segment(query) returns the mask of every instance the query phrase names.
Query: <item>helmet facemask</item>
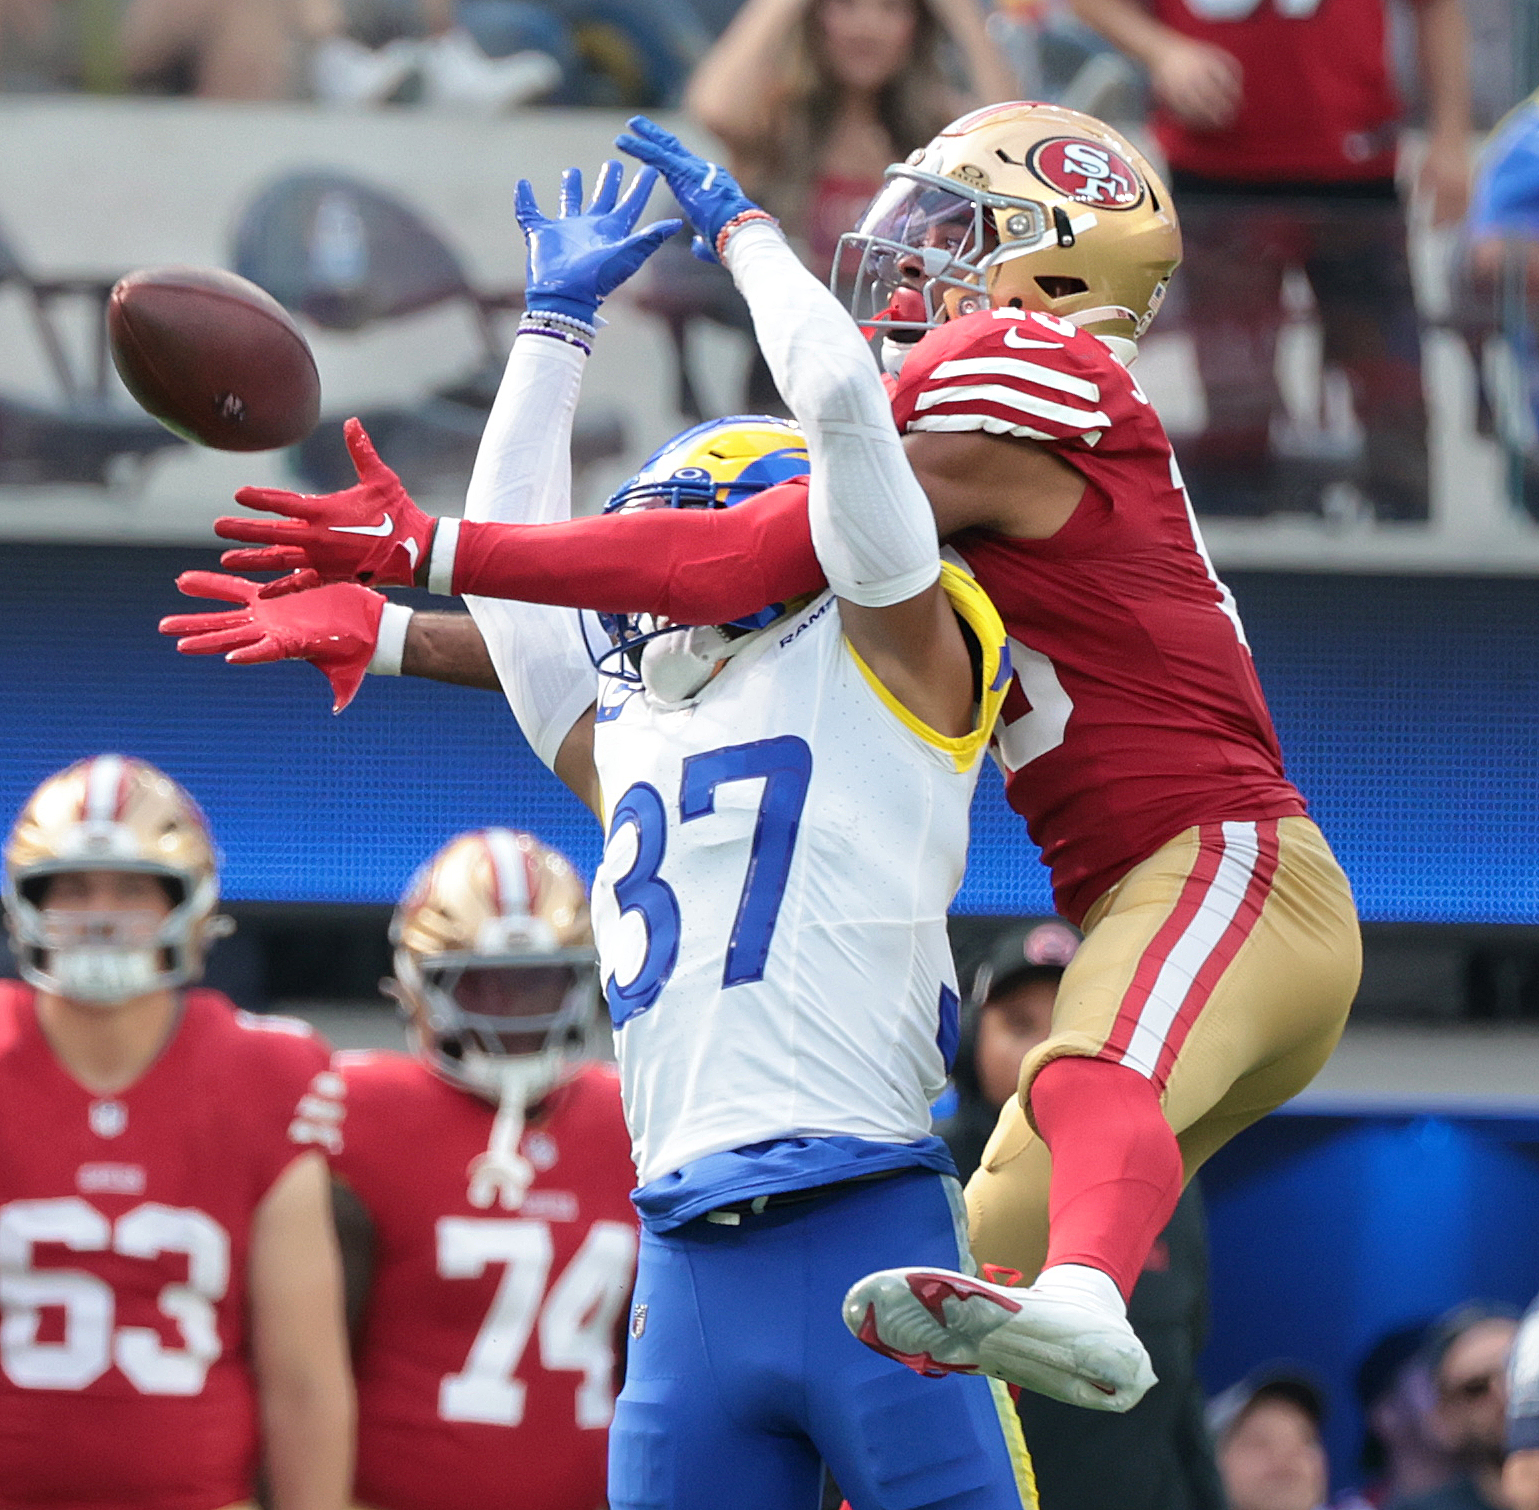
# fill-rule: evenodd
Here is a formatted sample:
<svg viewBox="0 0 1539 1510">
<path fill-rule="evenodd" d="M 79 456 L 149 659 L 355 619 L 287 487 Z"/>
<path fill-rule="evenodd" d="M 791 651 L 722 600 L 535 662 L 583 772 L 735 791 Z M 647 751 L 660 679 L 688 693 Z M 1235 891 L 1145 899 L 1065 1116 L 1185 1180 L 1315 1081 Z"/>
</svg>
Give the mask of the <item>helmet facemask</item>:
<svg viewBox="0 0 1539 1510">
<path fill-rule="evenodd" d="M 887 184 L 865 213 L 857 230 L 841 236 L 832 279 L 833 289 L 864 329 L 911 342 L 946 320 L 989 307 L 986 275 L 998 263 L 1059 245 L 1062 234 L 1046 206 L 1033 200 L 988 192 L 957 180 L 902 166 L 887 169 Z"/>
<path fill-rule="evenodd" d="M 189 889 L 188 878 L 173 870 L 147 865 L 122 866 L 60 863 L 30 870 L 19 886 L 6 885 L 4 903 L 20 976 L 39 991 L 83 1005 L 107 1009 L 149 994 L 173 989 L 200 978 L 204 951 L 210 941 L 231 931 L 233 924 L 226 917 L 210 916 L 217 901 L 217 888 L 211 876 L 201 877 Z M 162 881 L 173 904 L 169 912 L 115 908 L 95 910 L 47 907 L 42 900 L 51 876 L 84 870 L 127 870 L 152 875 Z"/>
</svg>

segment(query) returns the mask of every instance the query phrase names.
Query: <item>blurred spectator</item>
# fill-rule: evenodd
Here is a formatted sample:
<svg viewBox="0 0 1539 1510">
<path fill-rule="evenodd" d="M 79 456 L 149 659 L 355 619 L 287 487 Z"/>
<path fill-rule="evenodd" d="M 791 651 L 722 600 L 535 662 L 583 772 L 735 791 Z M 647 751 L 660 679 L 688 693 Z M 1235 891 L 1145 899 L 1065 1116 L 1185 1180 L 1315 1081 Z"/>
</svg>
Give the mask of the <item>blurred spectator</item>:
<svg viewBox="0 0 1539 1510">
<path fill-rule="evenodd" d="M 131 0 L 123 14 L 118 36 L 121 70 L 135 88 L 231 100 L 268 100 L 292 97 L 302 48 L 301 13 L 294 0 Z"/>
<path fill-rule="evenodd" d="M 1208 1408 L 1208 1420 L 1229 1510 L 1317 1510 L 1324 1502 L 1328 1481 L 1328 1466 L 1319 1431 L 1325 1412 L 1324 1396 L 1317 1385 L 1305 1375 L 1281 1366 L 1256 1372 L 1213 1399 Z"/>
<path fill-rule="evenodd" d="M 1319 508 L 1330 463 L 1286 468 L 1273 453 L 1273 428 L 1282 418 L 1275 363 L 1284 273 L 1297 268 L 1310 283 L 1323 332 L 1323 363 L 1345 374 L 1363 436 L 1363 460 L 1349 469 L 1379 518 L 1422 521 L 1428 514 L 1426 421 L 1417 319 L 1395 177 L 1400 110 L 1386 55 L 1384 0 L 1270 0 L 1149 0 L 1072 0 L 1080 17 L 1148 69 L 1156 102 L 1154 129 L 1168 158 L 1187 245 L 1181 286 L 1209 411 L 1206 431 L 1177 451 L 1197 508 L 1233 514 Z M 1458 220 L 1466 202 L 1470 119 L 1466 28 L 1459 0 L 1412 0 L 1429 134 L 1417 181 L 1435 225 Z"/>
<path fill-rule="evenodd" d="M 1535 1301 L 1525 1317 L 1512 1345 L 1507 1384 L 1506 1458 L 1503 1470 L 1502 1487 L 1509 1510 L 1539 1510 L 1539 1301 Z"/>
<path fill-rule="evenodd" d="M 311 31 L 327 44 L 317 52 L 316 93 L 337 103 L 375 103 L 388 98 L 454 107 L 502 108 L 503 78 L 522 78 L 524 99 L 549 97 L 554 103 L 607 106 L 676 105 L 687 77 L 706 49 L 713 33 L 698 12 L 703 0 L 310 0 L 318 12 Z M 516 69 L 502 66 L 526 52 L 539 52 L 559 64 L 559 75 L 524 58 Z M 488 107 L 480 99 L 489 92 L 494 102 Z M 335 46 L 331 39 L 343 39 L 353 45 Z"/>
<path fill-rule="evenodd" d="M 1016 1405 L 1032 1456 L 1042 1510 L 1221 1510 L 1222 1495 L 1203 1423 L 1203 1402 L 1194 1367 L 1207 1324 L 1207 1241 L 1200 1191 L 1195 1184 L 1187 1189 L 1169 1225 L 1158 1239 L 1131 1298 L 1128 1317 L 1150 1353 L 1159 1382 L 1127 1415 L 1087 1411 L 1023 1390 Z M 1059 920 L 1038 920 L 1011 927 L 1000 935 L 973 977 L 954 1070 L 956 1113 L 937 1124 L 965 1180 L 976 1167 L 1003 1103 L 1015 1094 L 1021 1061 L 1049 1032 L 1058 982 L 1079 944 L 1078 932 Z"/>
<path fill-rule="evenodd" d="M 1013 97 L 1014 77 L 986 33 L 977 0 L 747 0 L 689 81 L 685 106 L 729 148 L 729 164 L 748 194 L 776 215 L 813 270 L 826 277 L 840 235 L 851 227 L 879 188 L 887 165 L 903 159 L 971 105 Z M 966 70 L 967 86 L 958 91 L 948 78 L 944 45 L 950 41 Z"/>
<path fill-rule="evenodd" d="M 1539 331 L 1539 97 L 1538 93 L 1510 113 L 1493 134 L 1480 160 L 1465 235 L 1464 276 L 1458 281 L 1465 296 L 1466 333 L 1478 343 L 1500 330 L 1512 358 L 1519 392 L 1496 394 L 1496 429 L 1514 461 L 1521 501 L 1532 517 L 1539 518 Z"/>
<path fill-rule="evenodd" d="M 1366 1425 L 1360 1467 L 1368 1479 L 1364 1488 L 1335 1501 L 1335 1510 L 1381 1510 L 1395 1499 L 1439 1487 L 1453 1478 L 1458 1470 L 1438 1431 L 1436 1387 L 1424 1349 L 1429 1327 L 1424 1321 L 1386 1333 L 1365 1355 L 1356 1374 L 1356 1391 Z"/>
<path fill-rule="evenodd" d="M 1433 1328 L 1425 1352 L 1438 1390 L 1437 1415 L 1440 1432 L 1455 1459 L 1460 1475 L 1444 1486 L 1394 1500 L 1388 1510 L 1506 1510 L 1501 1485 L 1505 1445 L 1506 1369 L 1517 1326 L 1513 1314 L 1505 1308 L 1470 1302 L 1447 1315 Z"/>
<path fill-rule="evenodd" d="M 465 7 L 452 0 L 414 0 L 409 13 L 398 18 L 407 29 L 421 29 L 422 36 L 400 35 L 375 48 L 347 34 L 347 15 L 342 0 L 306 0 L 314 43 L 311 61 L 312 85 L 317 98 L 333 105 L 368 105 L 386 102 L 415 75 L 421 80 L 420 100 L 426 106 L 493 114 L 546 96 L 561 83 L 564 68 L 554 53 L 567 51 L 566 30 L 545 8 L 522 0 L 486 0 Z M 467 25 L 466 11 L 496 32 L 498 42 L 514 42 L 491 50 L 506 55 L 490 56 Z"/>
</svg>

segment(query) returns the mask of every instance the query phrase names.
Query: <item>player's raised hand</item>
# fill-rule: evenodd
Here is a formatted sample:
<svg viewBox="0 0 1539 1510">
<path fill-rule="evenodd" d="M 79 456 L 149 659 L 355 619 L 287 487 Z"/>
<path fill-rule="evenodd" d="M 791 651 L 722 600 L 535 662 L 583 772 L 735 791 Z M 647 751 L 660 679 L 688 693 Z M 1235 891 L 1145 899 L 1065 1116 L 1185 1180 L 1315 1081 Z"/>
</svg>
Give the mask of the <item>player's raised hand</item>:
<svg viewBox="0 0 1539 1510">
<path fill-rule="evenodd" d="M 520 179 L 515 192 L 515 210 L 527 244 L 526 306 L 531 310 L 563 314 L 591 323 L 600 303 L 683 225 L 678 219 L 658 222 L 639 232 L 634 230 L 655 185 L 658 174 L 650 168 L 639 172 L 622 198 L 619 193 L 624 171 L 621 163 L 611 160 L 604 163 L 587 212 L 582 208 L 582 177 L 578 168 L 564 170 L 557 219 L 548 218 L 538 207 L 531 183 Z"/>
<path fill-rule="evenodd" d="M 231 570 L 282 571 L 311 568 L 323 582 L 354 581 L 376 586 L 411 586 L 426 563 L 437 521 L 417 508 L 394 472 L 380 460 L 359 419 L 349 418 L 343 432 L 360 481 L 353 487 L 328 495 L 306 495 L 278 489 L 246 487 L 236 491 L 235 500 L 246 507 L 284 516 L 276 521 L 237 515 L 217 518 L 213 529 L 219 537 L 261 547 L 225 551 L 220 563 Z"/>
<path fill-rule="evenodd" d="M 660 172 L 697 233 L 693 248 L 695 255 L 705 261 L 718 261 L 720 234 L 729 223 L 745 215 L 767 219 L 772 218 L 750 200 L 726 169 L 691 152 L 678 138 L 649 119 L 638 115 L 628 121 L 629 131 L 616 138 L 616 147 Z"/>
<path fill-rule="evenodd" d="M 221 654 L 232 664 L 256 664 L 288 659 L 308 660 L 326 675 L 334 695 L 333 713 L 340 713 L 355 696 L 377 645 L 384 596 L 351 582 L 307 587 L 314 579 L 306 572 L 264 586 L 244 578 L 206 571 L 187 571 L 178 577 L 177 586 L 185 595 L 241 605 L 233 610 L 173 615 L 161 619 L 160 632 L 178 637 L 177 650 L 185 654 Z"/>
</svg>

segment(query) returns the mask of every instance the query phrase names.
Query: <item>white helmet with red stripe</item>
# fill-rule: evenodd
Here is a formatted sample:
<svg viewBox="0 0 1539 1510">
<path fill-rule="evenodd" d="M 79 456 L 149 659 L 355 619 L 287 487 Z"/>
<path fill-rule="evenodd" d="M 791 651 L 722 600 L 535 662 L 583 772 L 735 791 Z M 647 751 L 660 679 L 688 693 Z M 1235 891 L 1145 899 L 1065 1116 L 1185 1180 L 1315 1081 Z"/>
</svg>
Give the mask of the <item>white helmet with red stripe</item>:
<svg viewBox="0 0 1539 1510">
<path fill-rule="evenodd" d="M 44 781 L 21 810 L 6 844 L 3 904 L 21 975 L 38 989 L 104 1007 L 198 978 L 208 943 L 230 929 L 229 919 L 214 916 L 218 898 L 217 856 L 205 821 L 195 801 L 175 781 L 145 761 L 116 755 L 102 755 L 81 761 Z M 51 911 L 44 904 L 48 878 L 63 873 L 125 871 L 152 875 L 162 881 L 172 908 L 163 916 L 132 912 Z"/>
</svg>

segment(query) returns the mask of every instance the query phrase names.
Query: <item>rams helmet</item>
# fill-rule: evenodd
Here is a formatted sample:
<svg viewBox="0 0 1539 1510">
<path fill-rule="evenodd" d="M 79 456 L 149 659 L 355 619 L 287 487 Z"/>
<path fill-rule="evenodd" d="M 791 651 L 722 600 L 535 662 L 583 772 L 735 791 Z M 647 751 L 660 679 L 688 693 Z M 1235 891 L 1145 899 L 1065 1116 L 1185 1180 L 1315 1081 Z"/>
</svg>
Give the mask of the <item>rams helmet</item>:
<svg viewBox="0 0 1539 1510">
<path fill-rule="evenodd" d="M 676 436 L 648 458 L 640 470 L 609 499 L 604 512 L 622 512 L 658 508 L 729 508 L 775 485 L 806 474 L 810 467 L 805 436 L 792 422 L 771 416 L 741 415 L 706 421 Z M 614 645 L 597 659 L 600 670 L 628 681 L 639 681 L 641 647 L 659 635 L 689 627 L 655 620 L 650 615 L 600 614 L 600 620 Z M 765 627 L 785 613 L 785 604 L 773 604 L 721 628 L 739 635 Z"/>
</svg>

